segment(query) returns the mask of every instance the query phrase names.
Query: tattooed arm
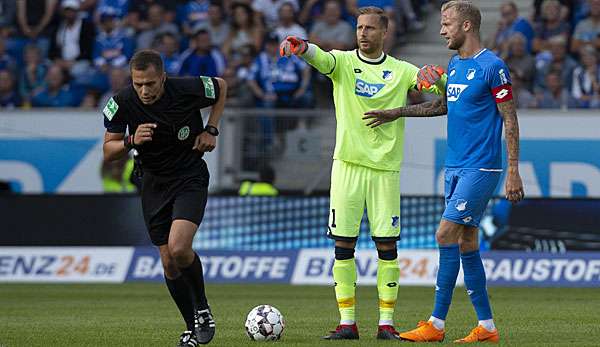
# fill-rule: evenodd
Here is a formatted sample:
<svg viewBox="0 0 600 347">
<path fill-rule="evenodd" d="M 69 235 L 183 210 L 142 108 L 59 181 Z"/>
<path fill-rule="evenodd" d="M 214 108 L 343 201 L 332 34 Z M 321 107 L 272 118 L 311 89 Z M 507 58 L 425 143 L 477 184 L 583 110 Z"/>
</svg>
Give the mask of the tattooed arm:
<svg viewBox="0 0 600 347">
<path fill-rule="evenodd" d="M 445 93 L 439 98 L 430 102 L 429 102 L 385 110 L 379 110 L 369 111 L 365 113 L 364 120 L 369 120 L 366 125 L 373 128 L 385 123 L 394 121 L 400 117 L 432 117 L 444 115 L 447 113 L 447 102 Z"/>
<path fill-rule="evenodd" d="M 519 159 L 519 127 L 514 100 L 510 100 L 497 104 L 497 106 L 504 121 L 505 135 L 507 148 L 508 168 L 506 183 L 505 185 L 506 197 L 511 202 L 515 203 L 523 199 L 524 195 L 523 186 L 518 167 Z"/>
</svg>

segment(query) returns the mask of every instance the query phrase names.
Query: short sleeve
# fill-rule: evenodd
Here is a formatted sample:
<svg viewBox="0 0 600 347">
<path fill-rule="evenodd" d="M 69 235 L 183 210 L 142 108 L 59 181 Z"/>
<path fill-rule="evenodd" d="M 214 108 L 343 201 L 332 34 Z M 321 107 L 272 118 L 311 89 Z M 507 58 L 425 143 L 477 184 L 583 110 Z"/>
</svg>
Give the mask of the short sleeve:
<svg viewBox="0 0 600 347">
<path fill-rule="evenodd" d="M 496 103 L 501 103 L 512 99 L 512 95 L 511 80 L 508 68 L 502 60 L 498 59 L 491 63 L 488 69 L 486 69 L 485 77 L 491 91 L 494 96 Z"/>
<path fill-rule="evenodd" d="M 509 70 L 506 65 L 502 60 L 498 59 L 492 63 L 487 70 L 485 76 L 487 82 L 491 89 L 504 85 L 510 85 L 511 81 L 509 73 Z"/>
<path fill-rule="evenodd" d="M 218 82 L 215 78 L 204 76 L 199 76 L 197 77 L 187 77 L 173 78 L 172 82 L 176 89 L 183 95 L 193 98 L 193 102 L 200 108 L 209 107 L 217 102 L 220 92 Z"/>
<path fill-rule="evenodd" d="M 417 88 L 417 82 L 418 74 L 420 69 L 416 66 L 412 64 L 408 63 L 405 64 L 406 72 L 406 76 L 407 76 L 406 80 L 409 84 L 407 87 L 408 90 Z"/>
<path fill-rule="evenodd" d="M 123 105 L 119 105 L 118 96 L 114 96 L 109 99 L 102 112 L 104 121 L 104 126 L 107 132 L 114 133 L 125 133 L 127 127 L 127 123 L 124 114 L 125 114 Z"/>
<path fill-rule="evenodd" d="M 202 100 L 201 99 L 202 108 L 210 106 L 215 104 L 218 100 L 220 92 L 219 85 L 217 79 L 212 77 L 201 76 L 199 77 L 202 87 L 202 88 L 199 94 Z"/>
</svg>

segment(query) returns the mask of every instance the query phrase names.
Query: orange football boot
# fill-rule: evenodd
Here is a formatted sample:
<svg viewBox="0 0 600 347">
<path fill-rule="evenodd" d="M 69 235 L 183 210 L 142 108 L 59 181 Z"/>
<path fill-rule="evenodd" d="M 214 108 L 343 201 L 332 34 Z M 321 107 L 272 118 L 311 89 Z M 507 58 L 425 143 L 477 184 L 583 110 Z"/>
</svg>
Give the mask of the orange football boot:
<svg viewBox="0 0 600 347">
<path fill-rule="evenodd" d="M 486 342 L 499 343 L 499 334 L 497 329 L 491 332 L 487 330 L 482 326 L 479 325 L 471 331 L 469 335 L 461 339 L 453 341 L 456 343 L 469 343 L 482 342 Z"/>
<path fill-rule="evenodd" d="M 434 327 L 431 321 L 420 321 L 417 326 L 417 328 L 407 332 L 402 333 L 399 335 L 400 339 L 413 342 L 443 342 L 445 335 L 445 330 L 440 330 Z"/>
</svg>

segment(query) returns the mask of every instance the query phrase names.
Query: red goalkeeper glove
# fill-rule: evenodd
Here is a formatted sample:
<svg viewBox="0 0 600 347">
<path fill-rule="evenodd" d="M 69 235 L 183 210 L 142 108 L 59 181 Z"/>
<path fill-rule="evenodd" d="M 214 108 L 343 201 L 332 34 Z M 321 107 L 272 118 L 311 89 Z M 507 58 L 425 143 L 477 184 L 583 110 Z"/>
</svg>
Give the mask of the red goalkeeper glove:
<svg viewBox="0 0 600 347">
<path fill-rule="evenodd" d="M 428 89 L 440 80 L 442 76 L 445 72 L 443 68 L 439 66 L 435 65 L 424 65 L 419 71 L 417 75 L 417 88 L 420 92 L 423 88 Z"/>
<path fill-rule="evenodd" d="M 307 51 L 308 47 L 308 42 L 302 39 L 295 36 L 288 36 L 280 43 L 280 56 L 288 57 L 292 55 L 301 55 Z"/>
</svg>

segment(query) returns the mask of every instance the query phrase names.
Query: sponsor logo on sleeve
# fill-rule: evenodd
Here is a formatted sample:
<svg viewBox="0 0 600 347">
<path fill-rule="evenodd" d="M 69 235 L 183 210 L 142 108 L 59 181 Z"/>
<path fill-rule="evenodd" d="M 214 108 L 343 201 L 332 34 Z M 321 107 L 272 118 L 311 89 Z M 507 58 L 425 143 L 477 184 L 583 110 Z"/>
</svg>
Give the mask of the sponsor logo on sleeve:
<svg viewBox="0 0 600 347">
<path fill-rule="evenodd" d="M 109 121 L 111 121 L 113 117 L 114 117 L 118 110 L 119 106 L 114 99 L 114 97 L 111 97 L 107 103 L 103 110 L 103 113 Z"/>
<path fill-rule="evenodd" d="M 508 80 L 504 69 L 501 69 L 498 71 L 501 83 L 502 84 L 508 84 Z"/>
<path fill-rule="evenodd" d="M 504 84 L 500 86 L 492 89 L 496 103 L 502 103 L 506 101 L 512 100 L 512 89 L 510 85 L 508 84 Z"/>
<path fill-rule="evenodd" d="M 207 98 L 214 99 L 216 98 L 215 88 L 212 79 L 209 77 L 201 76 L 202 81 L 205 89 L 205 95 Z"/>
</svg>

